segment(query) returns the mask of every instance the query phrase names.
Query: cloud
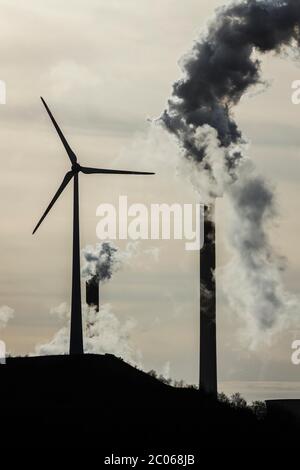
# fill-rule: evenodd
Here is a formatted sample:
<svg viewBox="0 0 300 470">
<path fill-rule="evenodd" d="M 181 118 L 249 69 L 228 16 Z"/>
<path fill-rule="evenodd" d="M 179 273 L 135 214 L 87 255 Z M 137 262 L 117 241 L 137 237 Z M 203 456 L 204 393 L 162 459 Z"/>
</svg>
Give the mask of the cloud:
<svg viewBox="0 0 300 470">
<path fill-rule="evenodd" d="M 0 307 L 0 329 L 2 329 L 6 327 L 8 322 L 14 317 L 14 309 L 11 308 L 5 305 Z"/>
</svg>

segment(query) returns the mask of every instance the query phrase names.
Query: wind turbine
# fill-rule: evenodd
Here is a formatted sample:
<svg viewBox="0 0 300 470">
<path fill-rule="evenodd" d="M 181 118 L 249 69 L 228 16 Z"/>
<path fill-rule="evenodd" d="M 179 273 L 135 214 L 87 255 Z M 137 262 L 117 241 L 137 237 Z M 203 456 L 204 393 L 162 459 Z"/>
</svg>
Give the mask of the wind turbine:
<svg viewBox="0 0 300 470">
<path fill-rule="evenodd" d="M 118 174 L 141 175 L 152 175 L 155 173 L 120 170 L 103 169 L 84 167 L 79 164 L 76 156 L 71 148 L 43 98 L 40 97 L 52 122 L 59 136 L 71 162 L 71 170 L 67 172 L 61 184 L 47 208 L 35 228 L 33 234 L 35 233 L 61 194 L 73 177 L 73 251 L 72 274 L 72 290 L 71 313 L 70 344 L 69 354 L 83 354 L 82 314 L 81 301 L 80 257 L 80 242 L 79 219 L 79 173 L 90 174 Z"/>
</svg>

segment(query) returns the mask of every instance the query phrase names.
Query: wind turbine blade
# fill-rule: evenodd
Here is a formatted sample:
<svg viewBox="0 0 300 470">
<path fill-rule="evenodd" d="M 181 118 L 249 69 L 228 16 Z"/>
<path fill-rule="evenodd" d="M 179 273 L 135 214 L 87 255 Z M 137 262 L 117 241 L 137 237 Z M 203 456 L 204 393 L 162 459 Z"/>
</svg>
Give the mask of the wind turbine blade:
<svg viewBox="0 0 300 470">
<path fill-rule="evenodd" d="M 60 128 L 57 123 L 52 114 L 44 99 L 41 96 L 41 99 L 52 122 L 64 146 L 67 153 L 72 164 L 74 164 L 78 161 L 74 153 L 70 147 Z"/>
<path fill-rule="evenodd" d="M 43 215 L 36 226 L 33 232 L 33 234 L 35 233 L 41 224 L 44 219 L 47 215 L 60 195 L 68 184 L 74 175 L 75 174 L 71 171 L 67 173 L 66 174 L 59 188 L 50 203 Z"/>
<path fill-rule="evenodd" d="M 85 167 L 81 167 L 81 171 L 86 174 L 95 174 L 93 173 L 102 174 L 123 174 L 142 175 L 153 175 L 156 173 L 150 172 L 140 172 L 134 171 L 120 170 L 104 169 L 100 169 Z"/>
</svg>

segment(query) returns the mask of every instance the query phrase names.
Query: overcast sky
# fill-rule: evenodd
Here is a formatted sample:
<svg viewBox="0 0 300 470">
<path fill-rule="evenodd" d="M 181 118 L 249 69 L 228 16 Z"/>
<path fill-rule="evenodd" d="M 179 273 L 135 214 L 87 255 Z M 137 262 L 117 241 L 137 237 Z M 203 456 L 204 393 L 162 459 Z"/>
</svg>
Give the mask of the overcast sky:
<svg viewBox="0 0 300 470">
<path fill-rule="evenodd" d="M 128 196 L 129 202 L 197 202 L 197 198 L 186 181 L 176 175 L 176 164 L 171 145 L 164 141 L 160 133 L 151 131 L 147 119 L 157 117 L 164 109 L 174 81 L 181 76 L 178 60 L 190 48 L 216 7 L 224 2 L 213 0 L 64 0 L 0 1 L 0 75 L 7 85 L 7 104 L 0 106 L 0 149 L 1 161 L 0 184 L 0 305 L 7 305 L 15 310 L 15 317 L 0 333 L 13 353 L 31 353 L 39 342 L 47 342 L 60 327 L 59 320 L 48 312 L 70 298 L 72 188 L 68 188 L 36 235 L 32 237 L 32 230 L 68 168 L 68 160 L 38 97 L 44 96 L 81 162 L 89 165 L 157 171 L 156 177 L 82 176 L 80 181 L 81 197 L 81 245 L 96 244 L 96 208 L 102 202 L 117 203 L 120 194 Z M 198 339 L 199 335 L 198 282 L 198 255 L 184 251 L 183 242 L 148 242 L 140 245 L 141 253 L 128 268 L 120 270 L 101 290 L 101 302 L 109 302 L 120 323 L 132 317 L 136 323 L 129 341 L 141 353 L 143 368 L 162 370 L 169 364 L 171 376 L 191 382 L 198 382 Z M 239 125 L 251 142 L 250 154 L 260 170 L 276 188 L 279 217 L 271 235 L 276 248 L 287 259 L 286 285 L 293 292 L 297 292 L 300 279 L 300 251 L 297 244 L 300 231 L 298 212 L 299 153 L 300 149 L 299 120 L 300 108 L 291 103 L 291 83 L 300 78 L 300 71 L 294 62 L 270 56 L 264 60 L 263 75 L 271 84 L 264 92 L 244 99 L 235 111 Z M 248 396 L 270 397 L 284 394 L 289 381 L 297 381 L 300 369 L 291 365 L 291 342 L 300 335 L 300 331 L 287 329 L 270 343 L 251 351 L 238 334 L 242 323 L 228 310 L 225 299 L 218 297 L 218 361 L 219 379 L 227 391 L 239 388 Z M 226 201 L 218 200 L 218 265 L 223 266 L 230 258 L 222 239 L 222 228 L 226 222 Z M 142 252 L 150 248 L 159 248 L 159 260 Z M 297 383 L 292 390 L 297 394 Z"/>
</svg>

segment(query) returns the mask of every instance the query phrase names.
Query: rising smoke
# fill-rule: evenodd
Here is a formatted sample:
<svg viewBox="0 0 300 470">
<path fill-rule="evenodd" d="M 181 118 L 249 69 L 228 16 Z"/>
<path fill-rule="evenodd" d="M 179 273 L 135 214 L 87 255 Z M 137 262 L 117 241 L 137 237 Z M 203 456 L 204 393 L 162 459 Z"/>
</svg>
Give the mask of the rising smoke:
<svg viewBox="0 0 300 470">
<path fill-rule="evenodd" d="M 103 304 L 98 313 L 95 308 L 83 304 L 84 345 L 85 353 L 98 354 L 113 354 L 118 357 L 121 357 L 129 363 L 140 366 L 141 364 L 141 356 L 139 351 L 135 349 L 131 341 L 131 334 L 136 325 L 133 319 L 130 318 L 122 322 L 117 317 L 114 313 L 110 304 Z M 36 346 L 35 350 L 35 354 L 40 355 L 45 355 L 68 354 L 69 350 L 70 326 L 70 311 L 68 305 L 64 303 L 52 310 L 51 314 L 56 314 L 63 323 L 62 327 L 57 331 L 49 342 L 43 343 Z"/>
<path fill-rule="evenodd" d="M 14 309 L 13 309 L 8 306 L 4 305 L 0 307 L 0 329 L 2 329 L 6 327 L 8 323 L 14 316 Z"/>
<path fill-rule="evenodd" d="M 93 307 L 84 304 L 82 307 L 84 335 L 84 349 L 86 353 L 102 354 L 109 353 L 121 357 L 129 363 L 141 367 L 141 353 L 132 345 L 131 335 L 136 325 L 135 321 L 131 318 L 120 321 L 109 303 L 100 306 L 99 312 Z M 128 267 L 141 253 L 157 261 L 158 252 L 152 248 L 143 250 L 139 241 L 128 242 L 124 250 L 120 250 L 111 242 L 104 242 L 86 246 L 82 251 L 84 262 L 82 277 L 88 282 L 102 283 L 110 280 L 115 273 L 124 266 Z M 39 344 L 35 347 L 35 355 L 67 354 L 69 350 L 70 326 L 70 309 L 66 302 L 56 307 L 50 310 L 50 314 L 56 316 L 62 323 L 61 328 L 55 333 L 50 341 Z"/>
<path fill-rule="evenodd" d="M 96 245 L 95 247 L 91 246 L 87 246 L 83 251 L 83 256 L 85 263 L 82 272 L 83 277 L 87 279 L 88 281 L 97 283 L 106 281 L 110 279 L 114 271 L 116 271 L 120 265 L 117 255 L 118 251 L 116 247 L 110 242 L 104 242 Z"/>
<path fill-rule="evenodd" d="M 128 242 L 124 250 L 120 250 L 110 241 L 106 242 L 98 243 L 95 246 L 91 245 L 86 246 L 82 251 L 84 263 L 82 271 L 82 277 L 89 282 L 105 282 L 111 279 L 112 275 L 125 266 L 128 268 L 132 262 L 138 259 L 139 255 L 158 262 L 159 256 L 159 249 L 154 247 L 150 247 L 146 249 L 142 248 L 140 241 L 136 241 Z"/>
<path fill-rule="evenodd" d="M 225 160 L 228 173 L 235 179 L 235 171 L 242 156 L 239 149 L 234 146 L 244 144 L 241 132 L 232 115 L 232 107 L 238 104 L 241 98 L 249 88 L 262 82 L 260 71 L 260 62 L 255 52 L 265 53 L 271 51 L 279 52 L 286 46 L 299 46 L 300 36 L 300 6 L 298 0 L 247 0 L 219 9 L 215 18 L 209 25 L 207 35 L 196 42 L 191 52 L 182 61 L 184 77 L 173 85 L 173 95 L 168 103 L 168 108 L 161 117 L 166 127 L 179 138 L 187 156 L 202 164 L 202 169 L 211 172 L 211 167 L 207 159 L 207 144 L 199 139 L 199 128 L 206 125 L 216 130 L 220 146 L 226 149 Z"/>
<path fill-rule="evenodd" d="M 234 252 L 233 262 L 226 273 L 227 287 L 227 296 L 231 306 L 242 313 L 251 329 L 252 335 L 275 330 L 280 325 L 283 314 L 296 304 L 284 290 L 281 281 L 282 262 L 271 247 L 267 233 L 267 229 L 275 213 L 274 196 L 269 184 L 256 172 L 246 155 L 246 142 L 234 118 L 232 110 L 251 87 L 263 83 L 259 56 L 271 51 L 278 54 L 288 51 L 297 57 L 300 43 L 300 0 L 247 0 L 233 3 L 217 10 L 215 18 L 208 25 L 207 33 L 195 43 L 190 53 L 182 59 L 181 64 L 184 76 L 173 85 L 173 93 L 160 120 L 166 129 L 178 139 L 187 163 L 193 172 L 191 178 L 205 203 L 213 202 L 216 197 L 226 194 L 231 204 L 230 230 L 228 238 L 230 246 Z"/>
</svg>

